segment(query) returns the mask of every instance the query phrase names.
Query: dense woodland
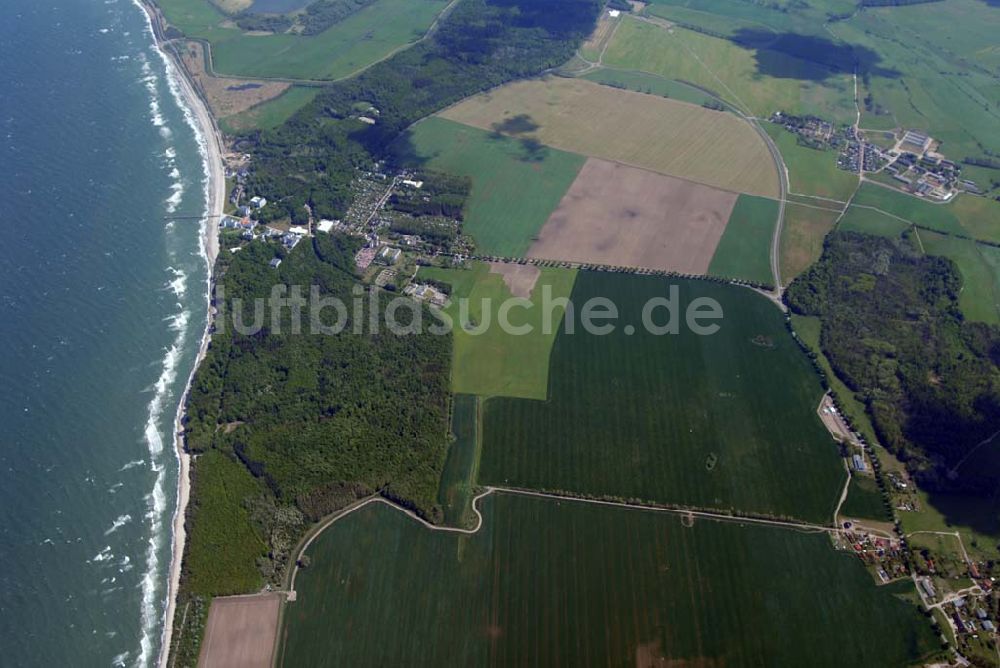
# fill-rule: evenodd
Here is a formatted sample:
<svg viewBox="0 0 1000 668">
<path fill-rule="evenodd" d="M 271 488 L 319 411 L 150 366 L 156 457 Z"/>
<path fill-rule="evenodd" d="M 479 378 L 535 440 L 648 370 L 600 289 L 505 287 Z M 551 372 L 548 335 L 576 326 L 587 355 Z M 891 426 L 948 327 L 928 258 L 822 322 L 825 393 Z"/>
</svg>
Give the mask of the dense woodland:
<svg viewBox="0 0 1000 668">
<path fill-rule="evenodd" d="M 319 34 L 369 5 L 373 4 L 377 0 L 316 0 L 302 11 L 291 14 L 264 14 L 255 12 L 252 7 L 240 13 L 235 19 L 240 28 L 249 31 L 260 30 L 272 32 L 285 32 L 294 27 L 297 34 L 308 36 Z M 420 2 L 425 0 L 411 0 L 415 2 Z"/>
<path fill-rule="evenodd" d="M 475 93 L 558 66 L 570 58 L 581 40 L 592 31 L 600 6 L 596 0 L 462 0 L 441 23 L 432 37 L 374 66 L 354 78 L 330 86 L 280 128 L 244 135 L 242 146 L 253 153 L 256 165 L 249 189 L 275 203 L 268 215 L 289 216 L 296 222 L 304 222 L 307 216 L 304 204 L 310 204 L 318 217 L 340 217 L 350 202 L 350 182 L 356 168 L 369 166 L 373 161 L 390 157 L 387 147 L 412 123 Z M 356 119 L 354 110 L 363 101 L 380 111 L 375 125 L 368 125 Z"/>
<path fill-rule="evenodd" d="M 785 298 L 794 312 L 821 317 L 821 346 L 836 372 L 865 403 L 881 442 L 904 459 L 926 487 L 988 493 L 995 490 L 998 472 L 977 467 L 963 467 L 958 476 L 948 474 L 966 453 L 1000 428 L 1000 328 L 965 321 L 957 305 L 962 279 L 955 265 L 947 258 L 922 255 L 909 239 L 891 239 L 841 232 L 828 236 L 821 260 L 790 285 Z"/>
</svg>

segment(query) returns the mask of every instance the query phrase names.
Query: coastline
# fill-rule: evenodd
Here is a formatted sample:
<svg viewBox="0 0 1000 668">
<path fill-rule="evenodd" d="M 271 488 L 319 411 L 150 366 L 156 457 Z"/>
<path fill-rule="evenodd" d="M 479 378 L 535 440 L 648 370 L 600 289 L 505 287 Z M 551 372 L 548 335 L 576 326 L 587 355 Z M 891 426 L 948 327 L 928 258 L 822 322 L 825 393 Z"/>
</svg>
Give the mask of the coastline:
<svg viewBox="0 0 1000 668">
<path fill-rule="evenodd" d="M 210 340 L 213 317 L 211 305 L 214 267 L 219 250 L 218 218 L 223 214 L 226 198 L 222 135 L 206 104 L 195 88 L 186 71 L 170 49 L 165 48 L 158 11 L 149 0 L 135 0 L 146 16 L 156 47 L 164 58 L 168 71 L 168 76 L 174 79 L 183 104 L 190 113 L 204 162 L 205 176 L 204 190 L 206 198 L 204 216 L 199 234 L 201 253 L 206 263 L 207 274 L 205 292 L 206 323 L 196 356 L 178 404 L 174 420 L 173 443 L 178 465 L 176 504 L 171 523 L 171 552 L 166 603 L 163 619 L 163 627 L 157 665 L 166 668 L 169 659 L 181 572 L 181 567 L 186 541 L 185 519 L 191 491 L 190 475 L 191 457 L 184 448 L 183 427 L 187 400 L 195 374 L 206 354 Z"/>
</svg>

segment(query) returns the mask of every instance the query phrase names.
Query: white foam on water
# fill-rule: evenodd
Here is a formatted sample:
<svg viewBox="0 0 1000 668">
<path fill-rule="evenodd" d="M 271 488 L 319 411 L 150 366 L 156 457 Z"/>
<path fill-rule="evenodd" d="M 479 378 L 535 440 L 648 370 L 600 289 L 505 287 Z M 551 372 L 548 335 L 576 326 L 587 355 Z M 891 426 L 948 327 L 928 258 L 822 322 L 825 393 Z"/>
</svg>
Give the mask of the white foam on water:
<svg viewBox="0 0 1000 668">
<path fill-rule="evenodd" d="M 113 558 L 113 554 L 110 546 L 106 546 L 101 551 L 90 560 L 93 563 L 98 563 L 102 562 L 107 561 Z"/>
<path fill-rule="evenodd" d="M 145 568 L 141 584 L 142 600 L 142 627 L 137 665 L 148 666 L 154 658 L 154 644 L 157 639 L 164 642 L 165 619 L 168 590 L 159 562 L 158 553 L 163 536 L 167 501 L 164 489 L 165 479 L 165 465 L 161 459 L 163 452 L 163 438 L 157 428 L 171 395 L 170 389 L 174 383 L 190 316 L 189 312 L 182 310 L 172 319 L 170 327 L 176 332 L 175 344 L 168 350 L 163 362 L 161 375 L 156 384 L 154 395 L 150 402 L 145 437 L 150 454 L 150 465 L 156 476 L 152 491 L 146 498 L 148 510 L 146 516 L 150 529 Z M 150 47 L 162 60 L 170 93 L 178 108 L 182 110 L 185 122 L 194 135 L 202 162 L 202 186 L 205 205 L 203 216 L 207 220 L 211 172 L 207 140 L 182 94 L 177 72 L 169 58 L 158 48 L 150 19 L 139 0 L 131 0 L 146 20 L 145 32 L 151 43 Z M 169 146 L 163 154 L 172 170 L 170 176 L 180 182 L 180 172 L 174 162 L 177 155 L 175 147 Z M 205 295 L 206 310 L 210 302 L 211 275 L 205 275 Z M 208 262 L 204 236 L 199 233 L 199 253 Z M 174 457 L 180 466 L 180 452 L 174 451 Z M 181 509 L 175 506 L 175 514 Z M 153 74 L 151 66 L 148 74 Z"/>
<path fill-rule="evenodd" d="M 123 526 L 129 523 L 132 519 L 131 515 L 127 514 L 123 514 L 116 518 L 109 529 L 105 531 L 105 536 L 109 535 L 113 533 Z M 124 559 L 128 559 L 127 555 Z"/>
<path fill-rule="evenodd" d="M 166 199 L 166 207 L 167 213 L 174 213 L 183 200 L 184 186 L 182 182 L 176 181 L 171 187 L 172 192 L 171 196 Z"/>
<path fill-rule="evenodd" d="M 145 459 L 137 459 L 124 464 L 119 470 L 119 472 L 123 472 L 131 469 L 145 464 Z"/>
<path fill-rule="evenodd" d="M 170 267 L 167 269 L 173 274 L 174 278 L 167 283 L 167 287 L 178 297 L 183 297 L 186 292 L 187 282 L 187 275 L 181 270 Z"/>
</svg>

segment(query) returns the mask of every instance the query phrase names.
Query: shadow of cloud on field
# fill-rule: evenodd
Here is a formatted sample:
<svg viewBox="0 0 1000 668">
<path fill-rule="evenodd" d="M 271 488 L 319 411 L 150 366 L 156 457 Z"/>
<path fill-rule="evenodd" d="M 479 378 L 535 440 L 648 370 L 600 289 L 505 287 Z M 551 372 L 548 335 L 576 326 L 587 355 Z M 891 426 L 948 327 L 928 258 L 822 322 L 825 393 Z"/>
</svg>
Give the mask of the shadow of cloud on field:
<svg viewBox="0 0 1000 668">
<path fill-rule="evenodd" d="M 901 75 L 897 70 L 879 65 L 882 59 L 874 50 L 865 47 L 835 42 L 820 36 L 791 33 L 775 33 L 769 30 L 743 28 L 729 38 L 735 43 L 754 52 L 758 73 L 777 78 L 788 78 L 821 82 L 837 74 L 857 72 L 861 76 L 874 75 L 890 78 L 897 78 Z"/>
<path fill-rule="evenodd" d="M 532 133 L 540 127 L 529 114 L 519 114 L 492 124 L 491 129 L 496 134 L 518 135 Z"/>
</svg>

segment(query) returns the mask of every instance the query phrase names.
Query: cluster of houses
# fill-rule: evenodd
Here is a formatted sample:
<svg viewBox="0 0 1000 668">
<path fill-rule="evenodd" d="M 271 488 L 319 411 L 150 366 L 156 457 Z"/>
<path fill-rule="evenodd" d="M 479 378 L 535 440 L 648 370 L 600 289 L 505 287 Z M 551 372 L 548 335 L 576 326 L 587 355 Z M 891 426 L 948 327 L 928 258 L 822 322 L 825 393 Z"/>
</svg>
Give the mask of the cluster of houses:
<svg viewBox="0 0 1000 668">
<path fill-rule="evenodd" d="M 286 231 L 262 224 L 250 217 L 252 211 L 243 211 L 249 207 L 240 207 L 241 217 L 225 215 L 221 218 L 219 225 L 220 229 L 241 231 L 243 239 L 250 241 L 259 239 L 264 240 L 278 239 L 286 249 L 291 250 L 304 238 L 311 235 L 309 229 L 303 226 L 292 226 Z M 266 197 L 256 196 L 249 200 L 249 206 L 256 210 L 262 209 L 267 203 Z M 281 263 L 277 258 L 276 261 L 272 261 L 271 266 L 275 268 Z M 323 221 L 330 223 L 331 229 L 334 221 Z"/>
</svg>

